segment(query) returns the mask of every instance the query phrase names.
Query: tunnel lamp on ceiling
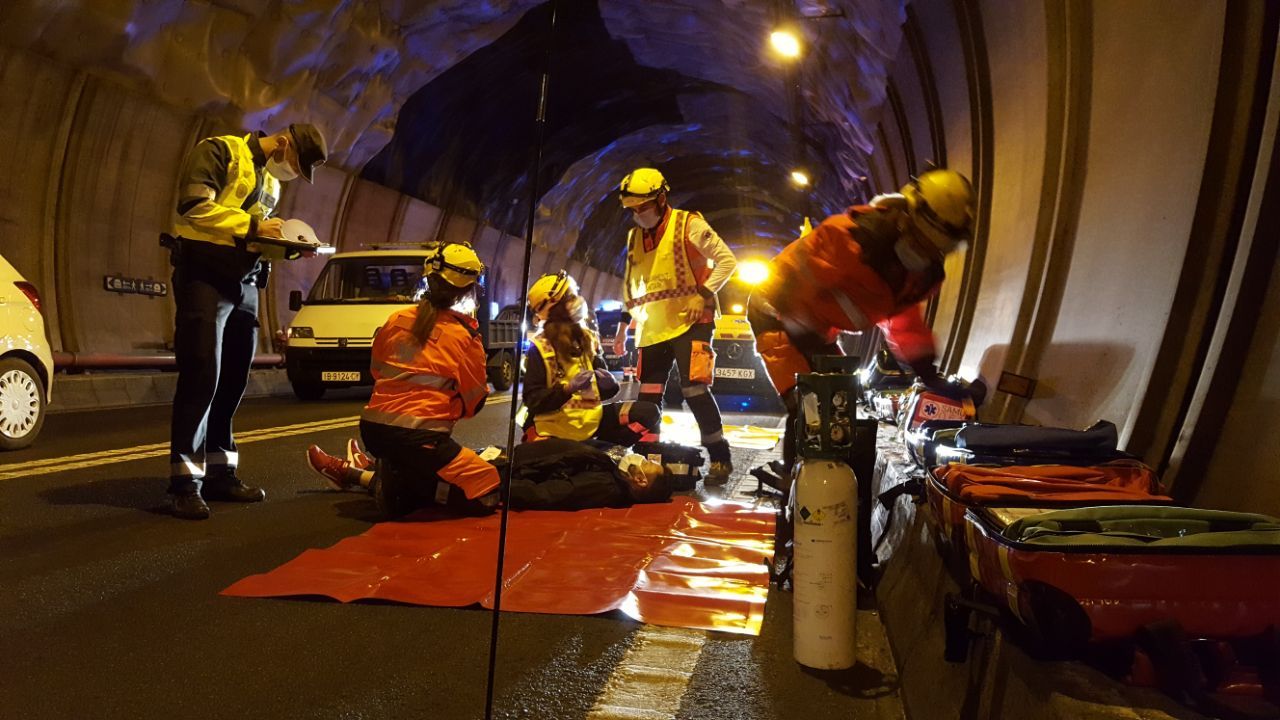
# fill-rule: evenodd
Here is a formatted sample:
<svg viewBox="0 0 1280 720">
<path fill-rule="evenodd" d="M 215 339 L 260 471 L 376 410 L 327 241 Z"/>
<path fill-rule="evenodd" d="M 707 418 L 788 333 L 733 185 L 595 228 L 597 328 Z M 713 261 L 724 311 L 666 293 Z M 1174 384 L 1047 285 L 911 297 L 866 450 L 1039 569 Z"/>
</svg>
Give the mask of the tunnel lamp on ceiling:
<svg viewBox="0 0 1280 720">
<path fill-rule="evenodd" d="M 790 176 L 793 183 L 799 187 L 805 187 L 809 185 L 810 179 L 806 172 L 802 170 L 793 170 Z"/>
<path fill-rule="evenodd" d="M 769 270 L 768 266 L 765 262 L 757 260 L 748 260 L 740 263 L 737 267 L 737 271 L 738 279 L 744 283 L 753 286 L 758 285 L 766 280 L 769 276 Z"/>
<path fill-rule="evenodd" d="M 781 56 L 787 58 L 798 58 L 801 52 L 801 47 L 799 38 L 793 31 L 785 29 L 780 29 L 772 32 L 770 36 L 770 43 L 774 50 Z"/>
</svg>

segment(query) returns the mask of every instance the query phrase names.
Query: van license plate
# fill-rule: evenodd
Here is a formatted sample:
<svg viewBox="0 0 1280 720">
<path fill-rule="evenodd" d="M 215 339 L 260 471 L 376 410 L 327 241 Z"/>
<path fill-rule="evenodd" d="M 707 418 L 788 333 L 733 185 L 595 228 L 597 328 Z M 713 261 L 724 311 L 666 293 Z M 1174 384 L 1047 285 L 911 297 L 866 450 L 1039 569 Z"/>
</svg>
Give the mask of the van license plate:
<svg viewBox="0 0 1280 720">
<path fill-rule="evenodd" d="M 748 368 L 715 368 L 714 375 L 717 377 L 752 380 L 755 379 L 755 370 Z"/>
<path fill-rule="evenodd" d="M 321 382 L 359 382 L 361 378 L 361 373 L 357 371 L 323 371 L 321 374 Z"/>
</svg>

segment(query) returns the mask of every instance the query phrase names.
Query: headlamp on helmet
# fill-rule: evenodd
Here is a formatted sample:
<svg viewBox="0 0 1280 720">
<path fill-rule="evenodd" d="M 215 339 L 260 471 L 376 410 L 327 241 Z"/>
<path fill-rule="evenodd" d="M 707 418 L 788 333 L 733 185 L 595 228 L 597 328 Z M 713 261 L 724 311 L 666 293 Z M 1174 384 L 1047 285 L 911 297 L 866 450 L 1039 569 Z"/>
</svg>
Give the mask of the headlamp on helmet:
<svg viewBox="0 0 1280 720">
<path fill-rule="evenodd" d="M 424 270 L 429 275 L 437 276 L 457 288 L 466 288 L 472 286 L 479 280 L 485 269 L 477 254 L 467 243 L 447 243 L 440 246 L 435 253 L 424 262 Z"/>
<path fill-rule="evenodd" d="M 973 225 L 975 200 L 972 186 L 967 178 L 960 173 L 950 170 L 939 169 L 926 172 L 901 189 L 906 200 L 912 223 L 922 236 L 944 254 L 955 250 L 958 245 L 970 239 Z"/>
<path fill-rule="evenodd" d="M 534 315 L 541 321 L 545 321 L 551 309 L 569 297 L 577 296 L 579 292 L 579 287 L 575 280 L 567 272 L 562 270 L 558 273 L 543 275 L 531 286 L 528 295 L 529 306 Z"/>
<path fill-rule="evenodd" d="M 623 207 L 630 208 L 639 206 L 656 198 L 660 193 L 669 192 L 669 187 L 663 176 L 658 170 L 651 168 L 639 168 L 626 176 L 621 182 L 619 198 Z"/>
</svg>

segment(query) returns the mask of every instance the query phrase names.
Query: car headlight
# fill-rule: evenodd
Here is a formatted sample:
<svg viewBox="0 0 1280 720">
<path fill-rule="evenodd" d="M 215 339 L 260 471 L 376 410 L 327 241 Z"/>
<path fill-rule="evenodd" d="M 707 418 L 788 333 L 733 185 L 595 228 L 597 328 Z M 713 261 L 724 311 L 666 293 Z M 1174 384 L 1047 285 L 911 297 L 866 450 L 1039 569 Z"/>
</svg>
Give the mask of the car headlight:
<svg viewBox="0 0 1280 720">
<path fill-rule="evenodd" d="M 290 326 L 287 331 L 287 338 L 314 338 L 313 330 L 311 327 L 303 326 Z"/>
</svg>

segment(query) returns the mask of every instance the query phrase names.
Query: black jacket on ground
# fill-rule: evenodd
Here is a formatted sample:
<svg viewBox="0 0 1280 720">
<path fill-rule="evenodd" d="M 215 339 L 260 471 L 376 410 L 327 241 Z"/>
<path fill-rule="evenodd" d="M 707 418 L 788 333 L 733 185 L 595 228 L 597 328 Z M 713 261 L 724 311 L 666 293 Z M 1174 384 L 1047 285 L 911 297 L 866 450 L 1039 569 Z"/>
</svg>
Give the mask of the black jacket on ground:
<svg viewBox="0 0 1280 720">
<path fill-rule="evenodd" d="M 548 438 L 516 446 L 515 472 L 511 480 L 511 508 L 518 510 L 572 510 L 605 507 L 626 507 L 632 504 L 624 475 L 608 454 L 586 443 L 558 438 Z"/>
</svg>

